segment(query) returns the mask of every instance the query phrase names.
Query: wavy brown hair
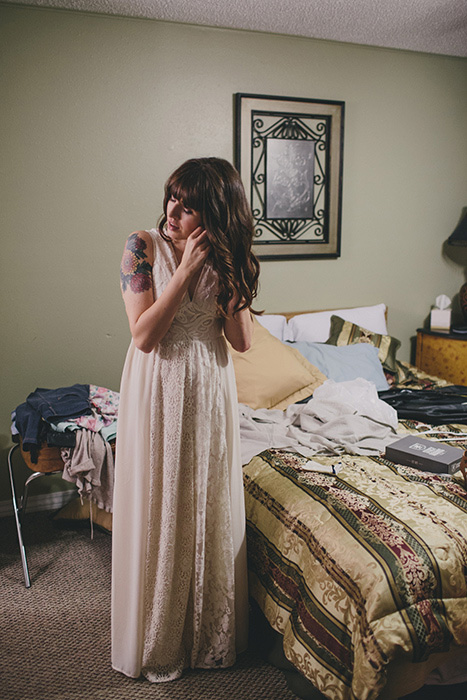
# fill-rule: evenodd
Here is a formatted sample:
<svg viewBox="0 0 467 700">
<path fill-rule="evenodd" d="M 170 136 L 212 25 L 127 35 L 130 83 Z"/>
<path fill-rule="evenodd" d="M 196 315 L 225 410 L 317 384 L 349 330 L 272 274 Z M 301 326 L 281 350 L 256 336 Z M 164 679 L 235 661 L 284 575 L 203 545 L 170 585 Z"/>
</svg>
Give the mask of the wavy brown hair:
<svg viewBox="0 0 467 700">
<path fill-rule="evenodd" d="M 218 311 L 223 317 L 227 316 L 228 305 L 233 297 L 237 298 L 234 308 L 234 312 L 250 307 L 257 294 L 259 270 L 259 263 L 252 250 L 252 243 L 254 232 L 253 219 L 240 176 L 236 169 L 226 160 L 213 157 L 191 159 L 182 164 L 166 181 L 163 205 L 165 211 L 159 222 L 159 231 L 165 238 L 164 229 L 167 222 L 166 214 L 168 201 L 172 197 L 182 202 L 184 206 L 200 213 L 211 245 L 210 258 L 219 278 L 219 292 L 217 298 Z"/>
</svg>

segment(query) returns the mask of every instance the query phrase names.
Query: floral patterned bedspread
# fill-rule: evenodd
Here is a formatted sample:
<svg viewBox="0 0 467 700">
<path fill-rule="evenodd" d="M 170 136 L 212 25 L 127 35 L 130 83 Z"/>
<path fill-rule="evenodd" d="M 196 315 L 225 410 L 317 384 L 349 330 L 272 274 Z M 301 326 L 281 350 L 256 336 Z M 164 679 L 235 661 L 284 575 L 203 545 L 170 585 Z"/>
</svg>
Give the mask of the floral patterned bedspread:
<svg viewBox="0 0 467 700">
<path fill-rule="evenodd" d="M 284 652 L 293 665 L 327 697 L 333 700 L 375 700 L 385 687 L 387 670 L 392 661 L 423 662 L 432 654 L 467 644 L 467 490 L 460 472 L 452 478 L 397 465 L 381 457 L 315 457 L 325 465 L 340 463 L 342 468 L 337 475 L 302 470 L 307 458 L 272 448 L 253 458 L 244 468 L 250 584 L 250 591 L 273 628 L 283 635 Z M 454 433 L 463 433 L 467 426 L 437 426 L 442 440 L 467 449 L 467 441 L 454 441 Z M 423 432 L 429 425 L 408 421 L 400 422 L 400 432 Z"/>
</svg>

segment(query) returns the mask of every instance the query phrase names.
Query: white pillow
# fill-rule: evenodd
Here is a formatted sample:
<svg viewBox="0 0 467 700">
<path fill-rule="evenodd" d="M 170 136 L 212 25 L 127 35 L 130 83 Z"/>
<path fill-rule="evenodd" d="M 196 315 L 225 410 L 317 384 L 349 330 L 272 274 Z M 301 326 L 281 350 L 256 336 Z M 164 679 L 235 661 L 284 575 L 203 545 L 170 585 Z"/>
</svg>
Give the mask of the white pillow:
<svg viewBox="0 0 467 700">
<path fill-rule="evenodd" d="M 285 340 L 285 334 L 287 325 L 285 316 L 277 314 L 256 315 L 256 319 L 260 322 L 260 324 L 264 327 L 275 337 L 282 341 Z"/>
<path fill-rule="evenodd" d="M 288 321 L 285 333 L 285 340 L 291 341 L 324 342 L 329 338 L 330 330 L 330 319 L 333 314 L 345 320 L 382 335 L 387 335 L 387 328 L 385 315 L 386 309 L 385 303 L 372 306 L 319 312 L 294 316 Z"/>
</svg>

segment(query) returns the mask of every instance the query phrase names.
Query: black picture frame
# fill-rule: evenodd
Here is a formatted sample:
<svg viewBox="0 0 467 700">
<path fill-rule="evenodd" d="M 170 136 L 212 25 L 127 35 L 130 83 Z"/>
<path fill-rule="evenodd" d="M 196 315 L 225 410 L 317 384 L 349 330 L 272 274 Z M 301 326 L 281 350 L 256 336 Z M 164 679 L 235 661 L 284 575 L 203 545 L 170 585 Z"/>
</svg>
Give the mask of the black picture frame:
<svg viewBox="0 0 467 700">
<path fill-rule="evenodd" d="M 255 225 L 254 253 L 262 260 L 336 258 L 340 256 L 341 236 L 344 126 L 345 103 L 341 101 L 235 93 L 235 164 L 241 176 L 252 209 Z"/>
</svg>

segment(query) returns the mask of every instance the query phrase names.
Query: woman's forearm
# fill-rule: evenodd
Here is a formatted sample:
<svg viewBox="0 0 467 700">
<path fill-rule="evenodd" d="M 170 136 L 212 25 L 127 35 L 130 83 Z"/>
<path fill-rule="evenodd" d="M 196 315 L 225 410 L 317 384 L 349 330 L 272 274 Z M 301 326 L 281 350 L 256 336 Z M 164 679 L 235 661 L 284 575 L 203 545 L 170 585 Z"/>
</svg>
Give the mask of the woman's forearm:
<svg viewBox="0 0 467 700">
<path fill-rule="evenodd" d="M 234 349 L 240 352 L 246 352 L 251 346 L 253 335 L 253 319 L 249 307 L 235 313 L 232 312 L 224 321 L 224 332 L 227 339 Z"/>
<path fill-rule="evenodd" d="M 191 277 L 185 266 L 180 265 L 161 295 L 151 306 L 141 313 L 134 323 L 130 324 L 131 333 L 136 346 L 143 352 L 148 353 L 155 349 L 168 331 L 188 289 Z"/>
</svg>

